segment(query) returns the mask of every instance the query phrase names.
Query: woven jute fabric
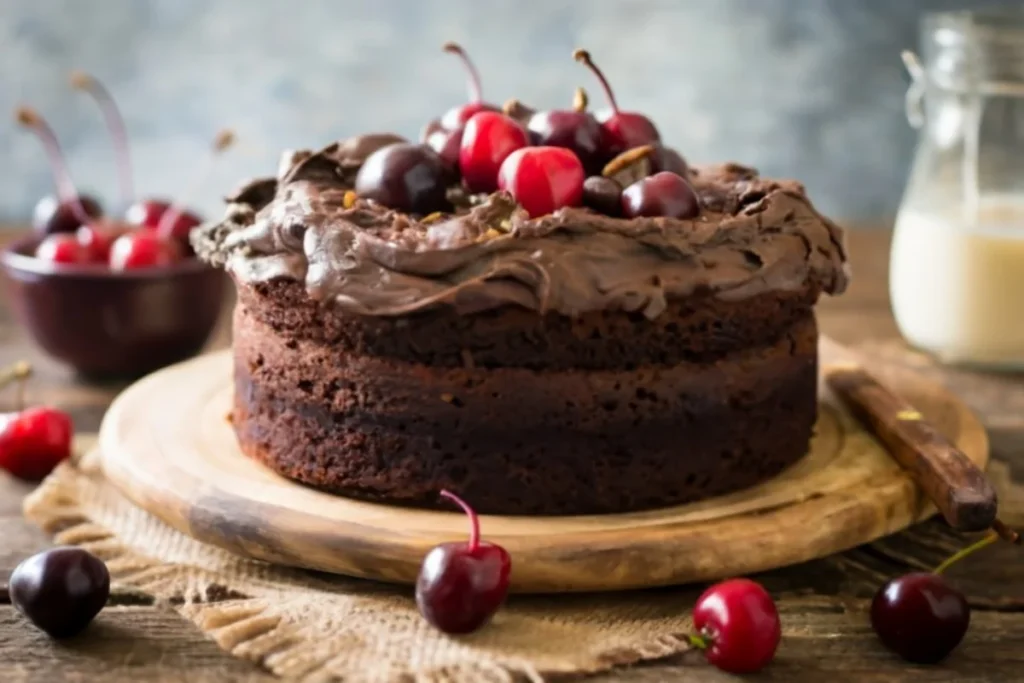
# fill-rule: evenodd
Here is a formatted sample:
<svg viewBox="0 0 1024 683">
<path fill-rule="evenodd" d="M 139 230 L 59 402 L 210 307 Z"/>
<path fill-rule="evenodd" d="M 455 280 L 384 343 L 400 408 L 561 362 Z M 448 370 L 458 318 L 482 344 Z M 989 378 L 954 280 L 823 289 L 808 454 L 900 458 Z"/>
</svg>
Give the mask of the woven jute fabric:
<svg viewBox="0 0 1024 683">
<path fill-rule="evenodd" d="M 73 462 L 62 465 L 25 501 L 25 514 L 53 536 L 56 543 L 82 546 L 106 561 L 116 588 L 143 592 L 190 619 L 225 651 L 253 662 L 288 680 L 365 682 L 422 681 L 445 683 L 539 680 L 554 674 L 583 674 L 685 652 L 695 589 L 661 590 L 623 594 L 548 596 L 514 596 L 488 626 L 469 636 L 450 637 L 429 626 L 419 615 L 410 588 L 279 567 L 240 558 L 182 535 L 125 500 L 102 475 L 96 450 Z"/>
</svg>

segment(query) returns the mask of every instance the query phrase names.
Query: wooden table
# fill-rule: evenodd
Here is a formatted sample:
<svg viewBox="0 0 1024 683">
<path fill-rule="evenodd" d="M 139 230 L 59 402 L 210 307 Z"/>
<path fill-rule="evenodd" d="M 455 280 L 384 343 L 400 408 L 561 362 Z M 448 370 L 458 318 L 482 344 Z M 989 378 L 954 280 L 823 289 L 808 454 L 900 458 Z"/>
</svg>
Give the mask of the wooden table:
<svg viewBox="0 0 1024 683">
<path fill-rule="evenodd" d="M 781 570 L 759 577 L 778 597 L 785 633 L 778 659 L 768 671 L 747 680 L 802 681 L 859 681 L 998 682 L 1024 680 L 1024 550 L 1003 544 L 995 545 L 952 570 L 950 575 L 969 596 L 974 607 L 970 631 L 958 651 L 941 667 L 913 667 L 888 654 L 876 641 L 865 616 L 870 597 L 885 579 L 909 570 L 930 568 L 965 541 L 933 520 L 897 536 L 831 558 Z M 251 665 L 228 656 L 169 608 L 145 602 L 135 595 L 113 594 L 111 604 L 85 634 L 66 644 L 55 643 L 25 623 L 9 603 L 4 581 L 18 561 L 48 545 L 44 535 L 21 518 L 20 504 L 29 487 L 0 475 L 0 644 L 0 681 L 103 681 L 109 683 L 136 681 L 274 681 Z M 823 330 L 847 344 L 873 344 L 878 348 L 897 348 L 897 332 L 889 310 L 887 279 L 888 234 L 867 230 L 850 236 L 856 282 L 845 297 L 823 303 L 819 311 Z M 942 378 L 983 416 L 990 430 L 994 459 L 1008 464 L 1017 481 L 1024 487 L 1024 379 L 956 372 Z M 95 430 L 109 402 L 121 386 L 85 386 L 34 351 L 5 308 L 0 311 L 0 364 L 25 357 L 38 367 L 29 398 L 58 405 L 72 413 L 80 430 Z M 674 660 L 601 675 L 592 680 L 626 682 L 733 680 L 704 665 L 694 652 Z M 228 330 L 222 325 L 212 345 L 225 345 Z"/>
</svg>

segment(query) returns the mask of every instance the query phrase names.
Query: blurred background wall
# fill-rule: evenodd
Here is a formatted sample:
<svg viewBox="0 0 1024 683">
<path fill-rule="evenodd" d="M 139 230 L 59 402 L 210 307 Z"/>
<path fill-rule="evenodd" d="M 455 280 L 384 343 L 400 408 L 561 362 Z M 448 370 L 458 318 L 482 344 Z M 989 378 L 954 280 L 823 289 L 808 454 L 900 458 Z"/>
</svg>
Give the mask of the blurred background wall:
<svg viewBox="0 0 1024 683">
<path fill-rule="evenodd" d="M 356 132 L 391 130 L 415 137 L 424 121 L 465 99 L 464 73 L 456 60 L 438 49 L 446 39 L 463 42 L 483 74 L 487 99 L 499 103 L 512 96 L 541 107 L 568 106 L 575 85 L 587 87 L 596 105 L 604 104 L 593 77 L 569 58 L 573 47 L 587 47 L 612 81 L 621 105 L 651 115 L 666 139 L 693 161 L 740 160 L 768 174 L 802 178 L 823 210 L 844 221 L 879 222 L 895 213 L 916 137 L 903 116 L 903 94 L 908 82 L 897 53 L 917 43 L 917 21 L 922 11 L 1023 3 L 977 0 L 111 0 L 0 0 L 0 110 L 6 115 L 19 101 L 36 106 L 58 131 L 80 188 L 96 192 L 109 204 L 117 201 L 113 157 L 98 111 L 86 97 L 65 87 L 69 70 L 87 69 L 106 83 L 123 108 L 132 139 L 139 193 L 172 195 L 185 186 L 217 129 L 231 126 L 241 139 L 194 202 L 211 215 L 219 211 L 218 196 L 243 177 L 273 172 L 282 147 L 315 147 Z M 0 123 L 0 222 L 26 221 L 37 198 L 51 190 L 50 175 L 37 141 L 12 123 Z"/>
</svg>

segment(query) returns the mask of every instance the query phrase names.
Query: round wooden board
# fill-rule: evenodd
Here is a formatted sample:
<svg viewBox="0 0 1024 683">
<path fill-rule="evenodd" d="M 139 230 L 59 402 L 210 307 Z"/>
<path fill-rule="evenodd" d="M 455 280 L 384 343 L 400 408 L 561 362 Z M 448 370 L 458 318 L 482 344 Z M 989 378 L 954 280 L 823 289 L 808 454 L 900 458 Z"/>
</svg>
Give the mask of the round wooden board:
<svg viewBox="0 0 1024 683">
<path fill-rule="evenodd" d="M 745 491 L 694 504 L 641 513 L 553 518 L 484 516 L 483 536 L 504 546 L 513 557 L 513 590 L 526 592 L 605 591 L 713 580 L 792 564 L 832 554 L 894 532 L 933 513 L 931 506 L 885 451 L 823 389 L 820 416 L 809 455 L 775 479 Z M 242 455 L 228 421 L 232 389 L 230 352 L 226 350 L 167 368 L 134 384 L 115 400 L 102 425 L 100 445 L 106 474 L 125 496 L 181 532 L 240 555 L 281 564 L 388 581 L 413 582 L 425 553 L 437 543 L 465 538 L 467 523 L 462 513 L 423 511 L 363 502 L 325 494 L 287 481 Z M 988 459 L 987 435 L 977 418 L 945 389 L 908 371 L 891 370 L 881 378 L 912 402 L 977 464 L 984 467 Z"/>
</svg>

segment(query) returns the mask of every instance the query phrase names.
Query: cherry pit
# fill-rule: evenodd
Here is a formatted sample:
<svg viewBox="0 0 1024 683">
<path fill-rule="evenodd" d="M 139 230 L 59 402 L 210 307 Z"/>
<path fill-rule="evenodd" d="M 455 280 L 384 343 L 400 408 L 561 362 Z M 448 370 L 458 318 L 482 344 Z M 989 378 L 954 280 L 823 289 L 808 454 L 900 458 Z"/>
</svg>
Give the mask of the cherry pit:
<svg viewBox="0 0 1024 683">
<path fill-rule="evenodd" d="M 108 90 L 96 79 L 85 73 L 75 72 L 70 79 L 74 87 L 89 94 L 98 105 L 112 137 L 122 198 L 127 208 L 123 218 L 106 218 L 99 203 L 92 197 L 78 193 L 74 185 L 55 133 L 42 117 L 30 107 L 19 107 L 16 112 L 16 120 L 38 136 L 48 157 L 58 196 L 42 198 L 36 207 L 33 224 L 41 238 L 33 253 L 34 257 L 58 266 L 83 265 L 104 266 L 115 272 L 170 266 L 192 255 L 188 239 L 191 230 L 200 224 L 201 219 L 186 208 L 183 202 L 171 202 L 159 199 L 136 200 L 126 126 L 120 112 Z M 214 141 L 213 156 L 217 155 L 231 144 L 233 137 L 229 132 L 221 132 Z M 195 175 L 197 185 L 205 178 L 206 172 Z"/>
</svg>

